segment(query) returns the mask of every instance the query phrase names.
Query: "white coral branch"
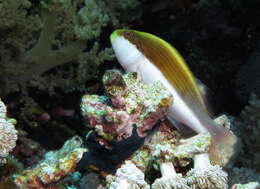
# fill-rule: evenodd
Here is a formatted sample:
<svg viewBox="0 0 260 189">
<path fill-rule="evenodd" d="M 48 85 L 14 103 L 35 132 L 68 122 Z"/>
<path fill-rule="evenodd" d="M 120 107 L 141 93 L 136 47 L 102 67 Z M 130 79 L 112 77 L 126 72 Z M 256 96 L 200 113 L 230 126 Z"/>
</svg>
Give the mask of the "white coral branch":
<svg viewBox="0 0 260 189">
<path fill-rule="evenodd" d="M 188 183 L 191 187 L 193 189 L 227 189 L 228 187 L 227 183 L 228 179 L 227 176 L 228 176 L 226 172 L 222 170 L 222 168 L 218 165 L 213 166 L 210 163 L 209 157 L 207 153 L 203 154 L 195 155 L 194 160 L 194 168 L 187 173 L 187 178 L 186 178 Z"/>
</svg>

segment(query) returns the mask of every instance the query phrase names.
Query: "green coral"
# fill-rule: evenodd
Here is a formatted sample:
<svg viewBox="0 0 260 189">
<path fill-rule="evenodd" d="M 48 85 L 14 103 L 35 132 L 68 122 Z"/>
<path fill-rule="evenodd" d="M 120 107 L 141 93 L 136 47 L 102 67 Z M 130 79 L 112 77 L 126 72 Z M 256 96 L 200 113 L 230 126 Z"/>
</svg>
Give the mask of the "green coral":
<svg viewBox="0 0 260 189">
<path fill-rule="evenodd" d="M 105 14 L 100 7 L 96 4 L 94 0 L 85 0 L 84 2 L 85 6 L 78 12 L 78 22 L 76 26 L 74 28 L 75 33 L 78 39 L 83 39 L 83 40 L 92 38 L 97 37 L 101 34 L 102 30 L 102 27 L 106 26 L 109 20 L 108 15 Z"/>
<path fill-rule="evenodd" d="M 75 69 L 70 63 L 75 63 L 77 70 L 82 70 L 85 66 L 89 69 L 91 65 L 98 65 L 105 61 L 113 58 L 111 49 L 101 47 L 98 39 L 103 32 L 103 28 L 108 25 L 113 20 L 121 21 L 119 15 L 110 15 L 104 10 L 104 6 L 108 7 L 113 6 L 108 3 L 101 5 L 100 1 L 96 0 L 79 0 L 75 1 L 67 0 L 52 0 L 44 1 L 42 0 L 37 3 L 33 1 L 24 1 L 10 0 L 5 2 L 0 2 L 0 6 L 1 14 L 5 14 L 0 19 L 0 32 L 5 38 L 0 42 L 1 56 L 1 60 L 0 64 L 1 68 L 2 86 L 1 95 L 5 95 L 14 91 L 19 91 L 21 87 L 26 91 L 26 87 L 31 86 L 39 88 L 40 90 L 49 89 L 50 92 L 55 87 L 68 86 L 68 80 L 78 80 L 85 79 L 89 79 L 96 75 L 91 74 L 87 77 L 77 77 L 77 74 L 72 74 Z M 64 64 L 69 64 L 70 66 L 58 70 L 56 74 L 44 74 L 48 71 Z M 98 41 L 93 45 L 86 45 L 86 42 L 92 40 Z M 82 87 L 82 83 L 78 83 L 72 82 L 75 88 Z M 86 53 L 83 52 L 86 48 L 90 49 Z M 132 7 L 136 3 L 130 3 Z M 137 0 L 131 2 L 138 2 Z"/>
<path fill-rule="evenodd" d="M 0 96 L 3 98 L 15 94 L 15 102 L 19 109 L 17 115 L 19 126 L 23 125 L 36 129 L 41 123 L 37 120 L 39 116 L 56 106 L 56 101 L 43 107 L 41 95 L 48 100 L 53 98 L 57 99 L 61 99 L 63 94 L 74 92 L 85 93 L 90 87 L 87 82 L 94 79 L 97 79 L 100 72 L 99 66 L 107 61 L 113 60 L 114 56 L 111 48 L 106 48 L 106 43 L 100 38 L 105 32 L 119 26 L 115 23 L 128 25 L 129 21 L 122 19 L 120 13 L 132 18 L 133 13 L 132 10 L 138 6 L 140 0 L 122 1 L 117 1 L 117 3 L 110 3 L 110 1 L 94 0 L 38 0 L 40 1 L 28 0 L 23 1 L 15 0 L 7 0 L 5 1 L 0 1 L 0 34 L 3 36 L 0 42 L 0 83 L 1 87 Z M 63 130 L 71 136 L 75 133 L 69 128 L 60 123 L 55 122 L 49 123 L 45 131 L 53 133 L 53 128 L 58 125 Z"/>
</svg>

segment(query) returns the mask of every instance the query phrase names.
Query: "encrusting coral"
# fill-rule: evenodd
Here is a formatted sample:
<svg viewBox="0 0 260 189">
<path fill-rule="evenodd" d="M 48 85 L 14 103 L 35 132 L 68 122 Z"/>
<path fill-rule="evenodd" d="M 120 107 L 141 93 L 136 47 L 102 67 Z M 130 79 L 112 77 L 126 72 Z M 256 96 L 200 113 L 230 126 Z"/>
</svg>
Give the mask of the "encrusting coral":
<svg viewBox="0 0 260 189">
<path fill-rule="evenodd" d="M 0 98 L 0 166 L 6 162 L 6 158 L 16 145 L 17 136 L 17 132 L 13 124 L 12 119 L 7 120 L 9 119 L 6 117 L 7 109 L 6 111 L 6 107 Z"/>
<path fill-rule="evenodd" d="M 81 138 L 77 136 L 75 136 L 66 142 L 60 150 L 55 151 L 51 151 L 45 154 L 45 159 L 39 162 L 35 167 L 29 168 L 23 171 L 19 174 L 14 176 L 15 178 L 14 182 L 19 189 L 35 189 L 47 187 L 50 185 L 54 184 L 66 176 L 75 171 L 77 164 L 82 157 L 83 153 L 87 151 L 87 149 L 82 147 L 83 142 Z"/>
<path fill-rule="evenodd" d="M 109 98 L 104 96 L 88 95 L 83 96 L 81 104 L 82 115 L 87 120 L 87 126 L 94 129 L 98 135 L 100 137 L 106 140 L 118 140 L 125 139 L 131 136 L 135 124 L 137 128 L 137 134 L 141 137 L 147 136 L 147 131 L 151 130 L 157 121 L 167 114 L 168 108 L 172 102 L 172 96 L 160 82 L 157 82 L 150 85 L 145 85 L 138 77 L 136 73 L 129 73 L 122 75 L 118 70 L 110 70 L 105 73 L 103 80 L 105 91 Z M 109 100 L 111 101 L 111 105 L 108 104 Z"/>
</svg>

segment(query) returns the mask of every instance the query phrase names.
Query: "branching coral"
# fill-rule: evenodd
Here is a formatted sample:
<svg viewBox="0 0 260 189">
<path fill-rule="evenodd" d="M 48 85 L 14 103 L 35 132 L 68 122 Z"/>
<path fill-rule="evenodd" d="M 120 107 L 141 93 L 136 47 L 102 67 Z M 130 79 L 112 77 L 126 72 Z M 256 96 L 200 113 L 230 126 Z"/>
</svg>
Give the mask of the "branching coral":
<svg viewBox="0 0 260 189">
<path fill-rule="evenodd" d="M 116 5 L 109 1 L 91 0 L 78 0 L 74 1 L 70 0 L 41 0 L 37 1 L 29 0 L 22 1 L 16 0 L 0 1 L 0 33 L 3 37 L 0 43 L 0 80 L 1 88 L 0 95 L 2 98 L 15 93 L 15 98 L 17 105 L 22 113 L 17 115 L 20 125 L 24 125 L 35 128 L 40 124 L 36 122 L 38 114 L 41 114 L 49 108 L 44 107 L 39 100 L 39 96 L 43 95 L 48 98 L 54 97 L 59 98 L 61 93 L 76 92 L 86 92 L 88 89 L 86 82 L 98 76 L 100 64 L 113 59 L 112 49 L 106 47 L 101 37 L 104 32 L 104 28 L 111 29 L 116 26 L 110 23 L 121 23 L 126 20 L 121 19 L 120 14 L 121 11 L 128 16 L 132 9 L 138 6 L 138 0 L 132 0 L 127 3 L 119 1 Z M 117 10 L 109 12 L 110 9 Z M 73 132 L 69 132 L 71 137 Z M 123 8 L 118 10 L 116 7 Z"/>
<path fill-rule="evenodd" d="M 43 80 L 48 79 L 41 74 L 51 69 L 61 65 L 73 62 L 77 62 L 81 69 L 85 66 L 80 65 L 87 63 L 84 61 L 80 61 L 79 57 L 84 55 L 83 51 L 86 47 L 86 42 L 94 39 L 100 36 L 103 28 L 110 22 L 109 16 L 99 5 L 98 1 L 90 0 L 83 0 L 73 1 L 69 0 L 63 1 L 53 1 L 55 0 L 41 1 L 38 4 L 27 1 L 22 2 L 14 0 L 10 3 L 4 2 L 0 4 L 1 12 L 6 14 L 1 18 L 0 23 L 2 23 L 0 32 L 5 32 L 5 38 L 0 45 L 3 50 L 1 53 L 1 65 L 3 68 L 4 78 L 10 76 L 8 81 L 4 79 L 6 86 L 2 90 L 2 95 L 6 94 L 11 90 L 26 85 L 26 82 L 33 79 L 31 86 L 36 86 L 40 88 L 50 88 L 47 85 L 43 86 Z M 99 54 L 104 56 L 88 62 L 88 64 L 99 64 L 108 59 L 112 59 L 112 52 L 105 49 L 103 53 Z M 89 53 L 94 46 L 93 52 L 97 52 L 97 43 L 93 46 L 87 46 Z M 115 15 L 110 15 L 111 18 L 120 22 L 119 16 Z M 58 83 L 53 82 L 53 86 L 62 86 L 58 79 Z M 64 71 L 63 76 L 71 74 L 70 71 Z M 14 72 L 13 68 L 19 69 L 19 73 Z M 77 75 L 70 75 L 71 79 L 77 77 Z M 58 78 L 62 79 L 61 75 L 58 74 Z M 25 35 L 19 36 L 18 32 Z M 5 49 L 10 45 L 12 48 Z M 105 5 L 109 8 L 109 3 Z M 8 27 L 8 31 L 3 30 Z M 11 86 L 17 86 L 12 89 Z M 16 49 L 17 53 L 13 54 Z"/>
<path fill-rule="evenodd" d="M 40 19 L 36 21 L 42 25 L 40 32 L 38 41 L 29 49 L 25 48 L 25 52 L 18 55 L 19 64 L 18 65 L 23 73 L 22 75 L 15 75 L 11 78 L 20 86 L 25 86 L 27 81 L 31 80 L 30 86 L 35 86 L 42 90 L 42 89 L 46 88 L 52 91 L 52 88 L 58 86 L 62 87 L 62 81 L 66 84 L 62 78 L 64 78 L 64 74 L 69 76 L 69 72 L 64 72 L 63 75 L 57 74 L 55 78 L 54 74 L 49 76 L 53 81 L 52 86 L 44 84 L 47 78 L 42 76 L 42 74 L 51 69 L 64 64 L 78 61 L 84 49 L 87 40 L 91 40 L 101 34 L 101 28 L 105 26 L 108 21 L 102 13 L 102 10 L 98 8 L 94 1 L 89 0 L 84 2 L 80 1 L 73 2 L 71 1 L 42 1 L 41 5 L 39 9 Z M 98 64 L 100 63 L 97 58 L 95 62 L 89 62 L 89 64 Z M 82 2 L 84 6 L 78 11 L 78 9 Z M 9 62 L 13 64 L 17 65 L 17 62 Z M 71 79 L 76 76 L 70 75 Z M 92 50 L 96 51 L 96 47 Z M 106 49 L 105 53 L 109 53 Z"/>
<path fill-rule="evenodd" d="M 0 164 L 2 164 L 6 162 L 5 158 L 6 158 L 16 145 L 17 136 L 17 132 L 15 129 L 13 124 L 11 120 L 8 121 L 6 117 L 6 108 L 3 102 L 0 99 Z"/>
</svg>

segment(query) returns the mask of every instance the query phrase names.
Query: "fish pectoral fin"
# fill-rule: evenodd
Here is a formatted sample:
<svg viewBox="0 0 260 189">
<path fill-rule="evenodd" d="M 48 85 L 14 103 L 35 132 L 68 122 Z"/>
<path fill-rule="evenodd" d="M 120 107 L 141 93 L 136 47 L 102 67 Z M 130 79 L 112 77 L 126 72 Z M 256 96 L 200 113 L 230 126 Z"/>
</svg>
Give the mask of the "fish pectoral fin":
<svg viewBox="0 0 260 189">
<path fill-rule="evenodd" d="M 173 116 L 169 114 L 167 114 L 166 117 L 167 119 L 173 127 L 177 128 L 183 135 L 189 137 L 187 136 L 191 136 L 195 134 L 195 131 L 193 130 L 189 127 L 173 118 Z"/>
</svg>

